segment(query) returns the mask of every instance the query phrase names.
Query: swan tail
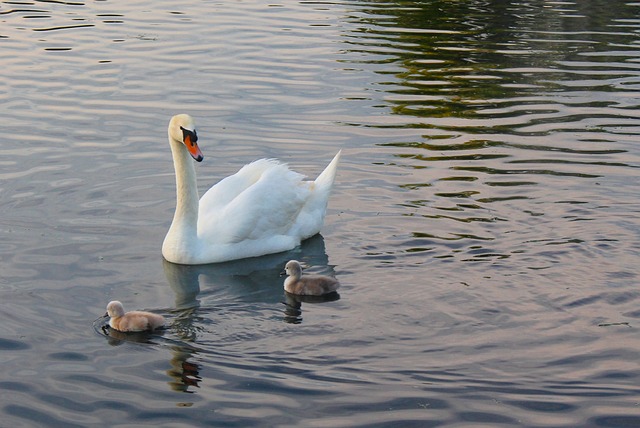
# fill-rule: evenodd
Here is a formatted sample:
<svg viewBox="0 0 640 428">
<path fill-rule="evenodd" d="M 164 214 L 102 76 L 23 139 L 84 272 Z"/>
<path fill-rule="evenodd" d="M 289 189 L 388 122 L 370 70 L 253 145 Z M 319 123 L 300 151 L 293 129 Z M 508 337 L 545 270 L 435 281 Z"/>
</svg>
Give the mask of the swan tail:
<svg viewBox="0 0 640 428">
<path fill-rule="evenodd" d="M 310 186 L 310 196 L 298 216 L 294 230 L 291 234 L 298 236 L 303 240 L 315 235 L 320 232 L 323 224 L 329 197 L 331 192 L 341 154 L 340 150 L 325 169 Z"/>
<path fill-rule="evenodd" d="M 317 188 L 324 189 L 328 192 L 330 191 L 333 185 L 341 155 L 341 149 L 335 156 L 328 166 L 324 170 L 316 179 L 314 182 Z"/>
</svg>

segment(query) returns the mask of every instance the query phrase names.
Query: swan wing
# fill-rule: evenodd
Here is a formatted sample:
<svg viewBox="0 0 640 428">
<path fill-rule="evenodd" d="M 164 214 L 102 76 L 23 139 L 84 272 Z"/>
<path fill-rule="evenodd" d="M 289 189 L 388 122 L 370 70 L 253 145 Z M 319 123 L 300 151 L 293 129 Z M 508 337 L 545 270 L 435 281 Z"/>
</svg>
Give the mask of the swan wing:
<svg viewBox="0 0 640 428">
<path fill-rule="evenodd" d="M 224 179 L 204 194 L 200 201 L 198 223 L 198 236 L 213 246 L 243 243 L 247 245 L 264 246 L 260 241 L 270 241 L 269 247 L 277 240 L 287 237 L 311 193 L 312 182 L 304 181 L 302 175 L 289 170 L 287 166 L 274 160 L 262 159 L 245 166 L 237 173 Z M 260 248 L 256 248 L 257 252 L 261 252 Z"/>
</svg>

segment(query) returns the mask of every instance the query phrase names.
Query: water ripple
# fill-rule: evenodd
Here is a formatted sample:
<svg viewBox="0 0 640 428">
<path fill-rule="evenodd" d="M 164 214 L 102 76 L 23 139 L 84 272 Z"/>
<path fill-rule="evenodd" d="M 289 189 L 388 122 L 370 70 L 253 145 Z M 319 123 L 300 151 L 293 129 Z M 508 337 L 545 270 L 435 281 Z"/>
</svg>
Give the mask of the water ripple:
<svg viewBox="0 0 640 428">
<path fill-rule="evenodd" d="M 46 2 L 1 3 L 4 81 L 0 82 L 2 121 L 0 207 L 0 315 L 3 321 L 1 388 L 7 391 L 0 412 L 6 425 L 96 426 L 100 425 L 281 426 L 320 425 L 344 426 L 541 425 L 563 427 L 636 425 L 640 374 L 636 365 L 640 205 L 637 201 L 639 53 L 638 4 L 621 1 L 557 2 L 296 2 L 287 4 L 184 2 Z M 197 166 L 202 190 L 256 157 L 278 157 L 315 176 L 332 153 L 343 147 L 343 160 L 321 235 L 290 252 L 217 266 L 192 267 L 164 264 L 158 251 L 174 210 L 174 183 L 166 138 L 166 119 L 179 110 L 195 115 L 208 163 Z M 287 298 L 278 275 L 287 259 L 303 259 L 311 272 L 336 275 L 342 283 L 340 296 L 320 300 Z M 126 335 L 103 329 L 105 303 L 117 297 L 129 306 L 163 313 L 169 328 L 152 334 Z"/>
</svg>

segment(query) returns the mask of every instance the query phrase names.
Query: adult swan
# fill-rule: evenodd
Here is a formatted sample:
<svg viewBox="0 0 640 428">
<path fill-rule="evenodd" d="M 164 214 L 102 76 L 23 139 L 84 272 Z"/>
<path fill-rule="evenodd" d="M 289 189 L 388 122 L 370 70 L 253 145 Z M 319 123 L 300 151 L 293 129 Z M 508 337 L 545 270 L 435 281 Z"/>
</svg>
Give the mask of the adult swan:
<svg viewBox="0 0 640 428">
<path fill-rule="evenodd" d="M 193 159 L 198 162 L 203 161 L 203 156 L 197 144 L 198 139 L 193 119 L 189 115 L 181 114 L 173 117 L 169 123 L 168 134 L 176 175 L 177 206 L 173 220 L 162 246 L 162 254 L 167 261 L 179 264 L 207 264 L 257 256 L 289 250 L 299 245 L 301 241 L 318 233 L 322 226 L 329 196 L 331 191 L 340 157 L 340 151 L 315 181 L 304 180 L 302 175 L 292 171 L 285 165 L 270 159 L 261 159 L 244 166 L 235 174 L 225 178 L 212 187 L 198 200 L 197 182 Z"/>
</svg>

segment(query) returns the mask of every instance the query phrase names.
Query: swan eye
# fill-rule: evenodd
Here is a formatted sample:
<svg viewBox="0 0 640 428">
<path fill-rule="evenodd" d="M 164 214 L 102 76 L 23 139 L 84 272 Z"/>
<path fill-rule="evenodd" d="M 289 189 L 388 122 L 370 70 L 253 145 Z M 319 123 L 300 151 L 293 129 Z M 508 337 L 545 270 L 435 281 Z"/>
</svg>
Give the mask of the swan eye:
<svg viewBox="0 0 640 428">
<path fill-rule="evenodd" d="M 195 128 L 193 131 L 180 127 L 183 133 L 183 141 L 187 142 L 188 140 L 191 145 L 197 143 L 198 139 L 197 134 Z"/>
</svg>

